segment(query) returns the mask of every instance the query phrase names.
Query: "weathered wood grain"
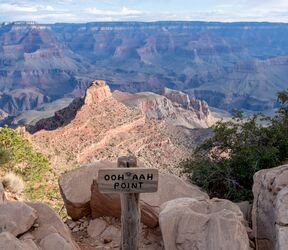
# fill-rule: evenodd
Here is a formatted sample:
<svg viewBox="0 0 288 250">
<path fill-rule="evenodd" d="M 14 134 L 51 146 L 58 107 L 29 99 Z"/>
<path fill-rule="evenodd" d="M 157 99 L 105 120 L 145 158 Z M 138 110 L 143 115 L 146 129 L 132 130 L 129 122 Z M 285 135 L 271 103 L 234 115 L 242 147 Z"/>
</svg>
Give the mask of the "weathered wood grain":
<svg viewBox="0 0 288 250">
<path fill-rule="evenodd" d="M 120 249 L 123 250 L 139 250 L 140 234 L 141 236 L 140 219 L 141 214 L 140 211 L 140 194 L 136 193 L 123 193 L 119 196 L 121 196 L 121 208 L 122 212 L 121 217 L 121 225 L 122 231 Z M 132 156 L 127 156 L 129 157 L 124 157 L 118 158 L 118 168 L 126 167 L 127 168 L 137 168 L 137 161 L 136 157 Z"/>
</svg>

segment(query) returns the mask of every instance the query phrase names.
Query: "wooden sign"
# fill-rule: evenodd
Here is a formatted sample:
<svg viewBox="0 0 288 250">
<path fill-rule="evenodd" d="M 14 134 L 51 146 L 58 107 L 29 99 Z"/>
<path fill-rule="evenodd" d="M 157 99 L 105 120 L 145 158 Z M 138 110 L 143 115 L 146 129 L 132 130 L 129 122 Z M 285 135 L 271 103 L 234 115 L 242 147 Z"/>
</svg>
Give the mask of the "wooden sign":
<svg viewBox="0 0 288 250">
<path fill-rule="evenodd" d="M 100 169 L 98 173 L 98 188 L 100 192 L 105 193 L 148 193 L 157 192 L 158 188 L 158 169 L 140 168 L 114 168 L 112 169 Z"/>
<path fill-rule="evenodd" d="M 148 193 L 157 192 L 158 186 L 158 169 L 141 168 L 137 168 L 137 158 L 132 155 L 124 156 L 118 158 L 117 164 L 118 168 L 108 169 L 100 169 L 98 172 L 98 188 L 101 193 L 120 193 L 121 205 L 121 237 L 120 250 L 138 250 L 141 232 L 140 221 L 141 217 L 140 208 L 140 193 Z"/>
</svg>

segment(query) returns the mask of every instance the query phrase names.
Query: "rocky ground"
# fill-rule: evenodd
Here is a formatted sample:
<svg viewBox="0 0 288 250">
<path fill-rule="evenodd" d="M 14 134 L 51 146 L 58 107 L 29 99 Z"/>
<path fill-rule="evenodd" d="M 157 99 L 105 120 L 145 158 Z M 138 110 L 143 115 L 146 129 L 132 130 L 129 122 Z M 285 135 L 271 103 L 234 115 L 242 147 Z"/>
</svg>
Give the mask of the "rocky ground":
<svg viewBox="0 0 288 250">
<path fill-rule="evenodd" d="M 94 220 L 90 218 L 83 218 L 76 222 L 70 219 L 66 219 L 65 223 L 70 229 L 72 232 L 72 236 L 78 244 L 82 250 L 92 250 L 97 249 L 102 250 L 115 249 L 119 249 L 119 245 L 121 236 L 121 224 L 120 220 L 112 217 L 101 217 Z M 164 249 L 164 244 L 162 238 L 161 232 L 159 227 L 153 229 L 149 228 L 143 224 L 141 224 L 141 236 L 139 246 L 141 250 L 159 250 Z"/>
<path fill-rule="evenodd" d="M 157 193 L 147 194 L 141 194 L 141 230 L 140 249 L 151 250 L 212 250 L 216 249 L 231 250 L 250 250 L 254 249 L 265 250 L 286 250 L 288 242 L 287 221 L 287 209 L 288 165 L 284 165 L 277 168 L 262 170 L 255 174 L 253 187 L 254 199 L 252 213 L 249 201 L 235 204 L 230 201 L 222 199 L 211 199 L 197 187 L 186 183 L 175 175 L 161 174 L 159 180 L 159 189 Z M 64 221 L 46 204 L 39 202 L 34 203 L 21 201 L 15 194 L 8 193 L 0 181 L 0 249 L 11 250 L 47 250 L 64 249 L 70 250 L 119 249 L 121 233 L 119 195 L 102 194 L 97 187 L 97 175 L 99 168 L 116 167 L 114 163 L 105 161 L 93 164 L 62 174 L 59 184 L 66 208 L 69 216 Z"/>
</svg>

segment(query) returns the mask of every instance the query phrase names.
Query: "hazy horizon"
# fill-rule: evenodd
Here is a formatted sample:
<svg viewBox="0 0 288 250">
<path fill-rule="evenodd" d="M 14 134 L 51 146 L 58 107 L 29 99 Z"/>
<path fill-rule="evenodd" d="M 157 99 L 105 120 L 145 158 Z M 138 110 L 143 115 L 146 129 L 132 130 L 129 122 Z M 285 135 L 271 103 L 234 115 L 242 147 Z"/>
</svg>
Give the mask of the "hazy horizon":
<svg viewBox="0 0 288 250">
<path fill-rule="evenodd" d="M 75 23 L 98 22 L 118 22 L 131 21 L 144 22 L 167 21 L 194 21 L 217 22 L 271 22 L 288 23 L 288 0 L 282 0 L 277 1 L 270 0 L 219 0 L 216 4 L 214 0 L 204 0 L 200 2 L 196 0 L 158 0 L 157 2 L 150 0 L 143 1 L 129 0 L 98 0 L 97 2 L 92 0 L 45 0 L 18 0 L 16 1 L 0 0 L 0 22 L 27 21 L 34 21 L 42 23 Z"/>
</svg>

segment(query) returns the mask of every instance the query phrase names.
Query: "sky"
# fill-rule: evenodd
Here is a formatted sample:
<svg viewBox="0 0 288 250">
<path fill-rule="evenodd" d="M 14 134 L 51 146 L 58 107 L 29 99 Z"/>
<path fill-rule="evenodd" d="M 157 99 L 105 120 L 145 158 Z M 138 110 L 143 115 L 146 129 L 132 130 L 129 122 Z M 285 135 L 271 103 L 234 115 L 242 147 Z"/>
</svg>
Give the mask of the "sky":
<svg viewBox="0 0 288 250">
<path fill-rule="evenodd" d="M 288 0 L 0 0 L 0 22 L 25 21 L 34 21 L 42 23 L 69 22 L 118 21 L 156 21 L 169 20 L 204 21 L 218 21 L 223 22 L 246 21 L 288 22 Z"/>
</svg>

